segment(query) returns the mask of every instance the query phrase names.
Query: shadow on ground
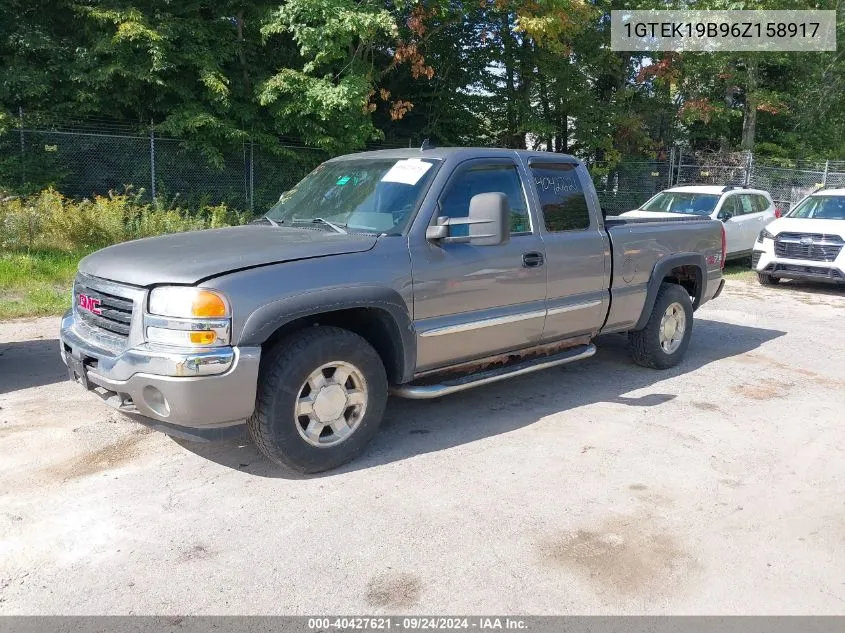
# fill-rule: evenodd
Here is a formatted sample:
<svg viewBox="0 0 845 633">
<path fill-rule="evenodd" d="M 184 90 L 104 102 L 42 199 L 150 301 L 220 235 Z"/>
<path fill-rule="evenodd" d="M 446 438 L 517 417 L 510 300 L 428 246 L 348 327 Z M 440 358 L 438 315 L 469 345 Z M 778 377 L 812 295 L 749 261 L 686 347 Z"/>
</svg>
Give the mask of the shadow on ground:
<svg viewBox="0 0 845 633">
<path fill-rule="evenodd" d="M 67 371 L 60 357 L 58 339 L 38 339 L 16 342 L 0 343 L 0 395 L 27 388 L 44 386 L 68 379 Z"/>
<path fill-rule="evenodd" d="M 672 377 L 692 372 L 710 363 L 749 352 L 767 342 L 784 335 L 783 331 L 758 328 L 696 318 L 693 337 L 685 361 L 675 368 L 663 372 L 635 366 L 628 356 L 626 336 L 617 335 L 601 336 L 597 342 L 598 354 L 588 360 L 527 375 L 435 400 L 419 401 L 392 398 L 389 402 L 383 425 L 371 444 L 358 459 L 338 469 L 313 477 L 325 477 L 402 460 L 413 456 L 449 448 L 524 427 L 548 415 L 595 403 L 604 402 L 636 407 L 658 406 L 677 397 L 676 393 L 664 393 L 657 389 L 652 393 L 636 397 L 623 395 L 635 390 L 643 389 Z M 267 462 L 246 438 L 203 444 L 174 440 L 188 450 L 217 463 L 263 477 L 301 478 Z"/>
<path fill-rule="evenodd" d="M 778 284 L 769 288 L 786 292 L 793 292 L 797 291 L 803 294 L 822 295 L 841 297 L 845 297 L 845 284 L 837 284 L 806 280 L 781 280 Z"/>
</svg>

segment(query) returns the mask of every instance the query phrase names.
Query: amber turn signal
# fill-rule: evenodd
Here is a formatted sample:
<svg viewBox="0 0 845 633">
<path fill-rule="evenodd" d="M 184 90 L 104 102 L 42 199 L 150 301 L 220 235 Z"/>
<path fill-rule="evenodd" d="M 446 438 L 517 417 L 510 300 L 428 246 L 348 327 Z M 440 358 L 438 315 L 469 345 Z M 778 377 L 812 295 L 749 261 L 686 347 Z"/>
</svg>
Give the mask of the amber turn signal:
<svg viewBox="0 0 845 633">
<path fill-rule="evenodd" d="M 199 290 L 195 295 L 193 299 L 191 312 L 194 317 L 222 317 L 226 316 L 227 310 L 225 303 L 221 297 L 216 293 L 204 290 Z M 214 332 L 206 332 L 213 336 Z"/>
</svg>

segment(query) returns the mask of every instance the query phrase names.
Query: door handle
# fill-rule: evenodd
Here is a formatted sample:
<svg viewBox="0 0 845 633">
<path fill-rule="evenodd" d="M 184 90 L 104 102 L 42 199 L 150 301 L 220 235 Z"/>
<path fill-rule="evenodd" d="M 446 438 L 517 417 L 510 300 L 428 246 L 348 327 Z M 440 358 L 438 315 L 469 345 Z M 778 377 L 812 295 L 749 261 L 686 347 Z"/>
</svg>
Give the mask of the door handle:
<svg viewBox="0 0 845 633">
<path fill-rule="evenodd" d="M 543 266 L 544 261 L 544 255 L 539 252 L 528 252 L 523 254 L 522 258 L 523 262 L 523 267 L 529 267 L 527 268 Z"/>
</svg>

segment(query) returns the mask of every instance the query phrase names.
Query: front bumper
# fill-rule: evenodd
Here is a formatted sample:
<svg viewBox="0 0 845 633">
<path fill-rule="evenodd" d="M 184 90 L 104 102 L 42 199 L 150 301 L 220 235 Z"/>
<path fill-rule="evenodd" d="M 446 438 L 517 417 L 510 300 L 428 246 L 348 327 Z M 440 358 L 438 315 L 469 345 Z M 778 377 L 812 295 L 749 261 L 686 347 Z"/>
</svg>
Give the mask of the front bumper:
<svg viewBox="0 0 845 633">
<path fill-rule="evenodd" d="M 62 319 L 60 331 L 60 349 L 63 362 L 68 366 L 71 374 L 111 406 L 126 414 L 137 415 L 162 423 L 159 428 L 167 432 L 168 427 L 201 430 L 211 430 L 240 425 L 251 415 L 254 409 L 260 357 L 260 347 L 229 347 L 191 352 L 176 351 L 144 344 L 116 352 L 99 343 L 95 333 L 69 311 Z"/>
<path fill-rule="evenodd" d="M 845 249 L 834 262 L 810 260 L 800 260 L 777 257 L 774 252 L 772 240 L 765 240 L 764 244 L 756 241 L 752 256 L 752 268 L 759 273 L 764 273 L 776 278 L 791 279 L 798 279 L 831 283 L 840 283 L 845 284 Z"/>
</svg>

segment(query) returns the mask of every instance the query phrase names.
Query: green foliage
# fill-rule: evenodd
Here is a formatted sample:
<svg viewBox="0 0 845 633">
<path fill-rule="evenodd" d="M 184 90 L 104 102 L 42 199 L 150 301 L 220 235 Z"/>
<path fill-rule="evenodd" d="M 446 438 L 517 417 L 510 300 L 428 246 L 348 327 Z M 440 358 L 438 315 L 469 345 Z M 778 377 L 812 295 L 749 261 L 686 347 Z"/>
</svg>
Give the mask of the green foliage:
<svg viewBox="0 0 845 633">
<path fill-rule="evenodd" d="M 54 0 L 49 3 L 5 0 L 0 26 L 0 135 L 11 136 L 20 107 L 32 125 L 46 125 L 75 116 L 134 122 L 143 131 L 153 121 L 161 134 L 179 138 L 205 163 L 219 167 L 250 138 L 268 152 L 281 153 L 280 136 L 332 152 L 353 151 L 378 138 L 430 138 L 437 143 L 525 146 L 575 153 L 589 160 L 612 164 L 620 155 L 650 157 L 660 148 L 679 143 L 698 149 L 734 149 L 759 143 L 767 154 L 823 158 L 845 157 L 845 65 L 838 53 L 626 53 L 609 50 L 609 12 L 623 6 L 616 0 L 289 0 L 282 2 L 119 0 Z M 23 192 L 61 181 L 62 174 L 47 162 L 32 165 L 12 183 Z M 696 9 L 784 8 L 783 0 L 699 0 Z M 840 40 L 845 36 L 845 14 L 834 0 L 789 0 L 789 8 L 838 9 Z M 632 0 L 625 8 L 660 9 L 669 6 L 662 0 Z M 2 145 L 0 173 L 5 175 L 15 147 Z"/>
<path fill-rule="evenodd" d="M 77 268 L 78 262 L 87 252 L 77 252 L 35 251 L 30 253 L 12 252 L 0 252 L 0 320 L 12 318 L 27 317 L 59 314 L 69 306 L 71 287 Z"/>
<path fill-rule="evenodd" d="M 45 250 L 68 252 L 92 250 L 123 241 L 168 233 L 243 224 L 249 219 L 248 214 L 239 213 L 223 205 L 204 207 L 194 212 L 175 206 L 168 206 L 162 203 L 153 205 L 141 202 L 139 195 L 113 193 L 79 201 L 69 200 L 51 188 L 28 197 L 0 199 L 0 248 L 11 251 L 26 252 Z"/>
</svg>

